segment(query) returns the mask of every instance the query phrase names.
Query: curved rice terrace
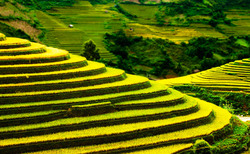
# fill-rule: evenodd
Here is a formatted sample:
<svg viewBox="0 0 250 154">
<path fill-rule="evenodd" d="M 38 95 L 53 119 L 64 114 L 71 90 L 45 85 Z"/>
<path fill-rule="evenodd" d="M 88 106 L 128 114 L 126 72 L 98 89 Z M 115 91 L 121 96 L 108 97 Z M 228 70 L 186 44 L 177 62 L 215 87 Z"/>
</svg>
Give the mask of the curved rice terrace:
<svg viewBox="0 0 250 154">
<path fill-rule="evenodd" d="M 201 87 L 208 88 L 217 91 L 225 92 L 229 91 L 238 92 L 242 92 L 249 93 L 250 91 L 250 58 L 246 58 L 241 60 L 237 60 L 233 62 L 228 63 L 219 67 L 212 68 L 201 72 L 186 76 L 172 79 L 161 80 L 158 82 L 165 84 L 169 86 L 173 85 L 177 85 L 190 84 L 195 85 Z"/>
<path fill-rule="evenodd" d="M 139 153 L 174 153 L 195 151 L 199 154 L 199 142 L 207 143 L 206 149 L 219 153 L 227 153 L 240 150 L 245 147 L 249 140 L 248 127 L 239 120 L 231 115 L 228 111 L 204 101 L 190 97 L 166 86 L 139 76 L 127 74 L 122 70 L 107 67 L 100 63 L 86 60 L 86 58 L 71 54 L 64 50 L 31 43 L 26 40 L 7 37 L 0 33 L 0 60 L 0 94 L 0 153 L 120 153 L 124 152 Z M 230 142 L 233 137 L 235 142 Z"/>
</svg>

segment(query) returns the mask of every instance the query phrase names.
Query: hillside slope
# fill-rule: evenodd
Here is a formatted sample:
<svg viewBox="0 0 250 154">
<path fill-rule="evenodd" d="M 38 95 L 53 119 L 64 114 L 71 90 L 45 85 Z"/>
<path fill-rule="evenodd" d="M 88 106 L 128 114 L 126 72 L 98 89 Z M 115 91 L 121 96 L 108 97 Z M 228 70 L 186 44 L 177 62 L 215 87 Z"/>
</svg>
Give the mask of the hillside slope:
<svg viewBox="0 0 250 154">
<path fill-rule="evenodd" d="M 212 68 L 208 70 L 182 77 L 170 79 L 167 79 L 158 81 L 158 82 L 171 86 L 175 85 L 192 84 L 201 87 L 209 88 L 214 90 L 225 91 L 239 91 L 249 93 L 250 91 L 250 73 L 249 75 L 250 67 L 250 58 L 245 58 L 247 59 L 238 60 L 226 64 L 219 67 Z"/>
<path fill-rule="evenodd" d="M 43 36 L 42 35 L 42 30 L 37 28 L 39 25 L 39 21 L 37 20 L 35 12 L 28 8 L 14 1 L 6 1 L 1 3 L 0 8 L 0 32 L 4 32 L 7 36 L 13 36 L 20 37 L 36 41 L 40 42 L 39 41 L 39 37 Z"/>
<path fill-rule="evenodd" d="M 107 32 L 116 30 L 121 28 L 121 22 L 119 19 L 119 15 L 115 12 L 107 11 L 107 8 L 97 7 L 92 6 L 88 1 L 78 1 L 71 7 L 53 7 L 53 9 L 47 11 L 47 13 L 39 11 L 37 14 L 37 16 L 44 28 L 48 30 L 47 37 L 44 41 L 46 45 L 59 47 L 67 50 L 75 54 L 79 55 L 82 51 L 82 46 L 85 41 L 92 39 L 96 43 L 100 53 L 101 58 L 108 60 L 112 60 L 117 58 L 105 49 L 102 41 L 103 39 L 103 35 Z M 68 27 L 71 23 L 74 27 L 72 28 Z M 109 7 L 108 5 L 104 7 Z"/>
<path fill-rule="evenodd" d="M 187 152 L 191 150 L 199 153 L 204 150 L 219 153 L 226 153 L 241 150 L 249 142 L 248 127 L 227 111 L 207 102 L 187 96 L 164 85 L 151 81 L 143 77 L 126 74 L 121 70 L 107 67 L 103 64 L 87 60 L 83 57 L 70 54 L 66 51 L 30 42 L 22 39 L 7 37 L 0 33 L 0 102 L 0 153 L 25 153 L 29 152 L 46 153 L 119 153 L 123 152 L 144 153 L 164 152 L 168 153 Z"/>
</svg>

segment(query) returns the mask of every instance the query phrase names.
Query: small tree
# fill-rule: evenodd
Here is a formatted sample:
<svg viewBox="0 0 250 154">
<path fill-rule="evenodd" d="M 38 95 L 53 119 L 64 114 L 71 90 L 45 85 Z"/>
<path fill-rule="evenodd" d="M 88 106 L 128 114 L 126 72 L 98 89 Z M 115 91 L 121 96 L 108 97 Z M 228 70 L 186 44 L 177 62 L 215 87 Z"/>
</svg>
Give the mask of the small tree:
<svg viewBox="0 0 250 154">
<path fill-rule="evenodd" d="M 83 52 L 82 51 L 81 56 L 85 57 L 89 60 L 96 60 L 100 59 L 99 50 L 100 49 L 96 49 L 96 44 L 91 40 L 87 40 L 89 41 L 84 42 L 83 46 L 83 50 L 82 48 Z"/>
</svg>

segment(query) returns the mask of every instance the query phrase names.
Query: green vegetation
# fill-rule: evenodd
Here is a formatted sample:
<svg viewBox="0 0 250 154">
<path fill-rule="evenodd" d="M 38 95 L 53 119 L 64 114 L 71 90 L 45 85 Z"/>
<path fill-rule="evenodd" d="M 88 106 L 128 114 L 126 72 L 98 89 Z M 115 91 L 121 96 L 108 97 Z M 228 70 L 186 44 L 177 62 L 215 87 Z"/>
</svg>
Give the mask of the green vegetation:
<svg viewBox="0 0 250 154">
<path fill-rule="evenodd" d="M 31 40 L 30 36 L 29 36 L 22 31 L 20 30 L 18 30 L 4 23 L 1 23 L 0 21 L 0 32 L 4 33 L 3 32 L 7 35 L 5 36 L 14 36 L 22 38 Z"/>
<path fill-rule="evenodd" d="M 168 39 L 176 43 L 179 43 L 183 41 L 187 42 L 190 38 L 201 36 L 211 36 L 221 38 L 226 38 L 226 35 L 233 35 L 230 30 L 237 28 L 241 29 L 236 32 L 244 33 L 248 28 L 243 28 L 235 21 L 240 22 L 245 21 L 245 13 L 242 17 L 242 20 L 231 16 L 225 18 L 231 20 L 233 17 L 232 23 L 235 27 L 219 22 L 216 29 L 208 25 L 211 15 L 204 17 L 205 24 L 201 23 L 203 16 L 192 16 L 188 17 L 180 15 L 174 17 L 172 25 L 191 25 L 188 27 L 175 27 L 170 25 L 166 26 L 158 27 L 155 17 L 155 13 L 157 13 L 158 7 L 157 5 L 148 5 L 146 1 L 144 5 L 119 3 L 118 7 L 122 9 L 125 13 L 138 18 L 130 18 L 133 20 L 128 20 L 126 16 L 119 12 L 115 7 L 113 1 L 111 3 L 107 3 L 104 1 L 100 1 L 93 6 L 88 2 L 92 3 L 96 1 L 76 1 L 72 7 L 54 7 L 53 9 L 47 10 L 47 14 L 42 12 L 38 12 L 37 16 L 44 27 L 48 32 L 44 41 L 45 44 L 68 50 L 73 53 L 80 54 L 82 43 L 90 38 L 94 41 L 99 49 L 100 57 L 107 61 L 116 62 L 117 58 L 106 50 L 102 41 L 103 39 L 103 35 L 107 32 L 111 33 L 112 32 L 122 28 L 127 29 L 126 33 L 135 36 L 141 36 L 145 38 L 157 38 Z M 209 60 L 203 60 L 204 66 L 208 63 L 212 63 L 212 65 L 219 65 L 214 61 Z M 174 65 L 178 66 L 185 65 L 179 61 Z M 69 28 L 68 24 L 73 24 L 75 28 Z M 173 20 L 168 17 L 166 23 L 170 23 L 168 20 Z M 107 4 L 99 4 L 99 2 L 104 2 Z M 220 15 L 214 14 L 215 18 Z M 221 13 L 229 14 L 225 11 Z M 82 10 L 79 12 L 79 7 Z M 128 29 L 132 29 L 129 32 Z M 144 66 L 141 66 L 144 70 Z M 184 72 L 179 74 L 185 74 Z M 156 71 L 160 69 L 156 69 Z M 171 74 L 170 70 L 169 74 Z M 188 22 L 193 21 L 195 22 Z"/>
<path fill-rule="evenodd" d="M 249 36 L 247 24 L 248 16 L 246 12 L 237 13 L 225 6 L 231 5 L 241 8 L 249 3 L 245 0 L 232 2 L 225 0 L 219 2 L 212 0 L 203 1 L 197 0 L 188 0 L 169 2 L 161 0 L 159 4 L 145 0 L 135 1 L 142 4 L 106 0 L 82 1 L 55 0 L 49 1 L 40 0 L 22 1 L 0 1 L 0 22 L 3 26 L 3 32 L 6 28 L 11 32 L 7 36 L 19 35 L 25 38 L 37 41 L 45 36 L 44 42 L 52 46 L 61 47 L 86 57 L 77 56 L 70 54 L 66 51 L 33 43 L 25 40 L 6 37 L 0 33 L 0 84 L 1 101 L 0 110 L 0 153 L 25 153 L 29 152 L 48 153 L 75 153 L 79 152 L 98 153 L 120 153 L 124 152 L 145 153 L 177 152 L 192 153 L 221 153 L 238 152 L 247 148 L 249 141 L 249 128 L 230 114 L 235 113 L 243 115 L 249 114 L 249 69 L 250 63 L 249 54 Z M 122 70 L 108 68 L 97 62 L 88 61 L 97 59 L 111 66 L 121 68 L 130 73 L 143 75 L 149 78 L 154 78 L 183 75 L 196 71 L 203 70 L 229 62 L 222 66 L 177 80 L 185 81 L 217 91 L 216 92 L 194 86 L 178 86 L 191 94 L 220 106 L 226 110 L 204 101 L 187 96 L 166 86 L 142 77 L 127 74 Z M 11 9 L 15 12 L 6 15 Z M 224 93 L 223 90 L 236 91 Z M 39 21 L 43 24 L 44 28 L 40 30 L 41 25 Z M 93 40 L 85 43 L 81 44 L 89 39 Z M 237 59 L 242 59 L 234 62 L 230 62 Z M 17 28 L 21 24 L 22 29 Z M 173 84 L 172 80 L 167 84 Z"/>
<path fill-rule="evenodd" d="M 194 149 L 194 153 L 199 154 L 205 154 L 203 153 L 208 154 L 212 154 L 211 148 L 210 144 L 206 141 L 202 139 L 197 139 L 199 140 L 196 140 L 193 147 Z"/>
<path fill-rule="evenodd" d="M 121 30 L 116 33 L 108 34 L 107 32 L 104 37 L 107 50 L 114 54 L 118 56 L 119 61 L 117 63 L 117 67 L 126 70 L 127 72 L 134 73 L 136 72 L 141 73 L 149 73 L 157 76 L 166 75 L 168 69 L 173 69 L 174 65 L 173 61 L 168 54 L 166 48 L 165 50 L 164 45 L 170 44 L 172 43 L 161 39 L 144 39 L 141 37 L 137 37 L 127 36 L 124 31 Z M 153 68 L 149 72 L 143 71 L 145 70 L 138 70 L 134 69 L 136 65 L 141 65 Z"/>
<path fill-rule="evenodd" d="M 158 7 L 156 6 L 139 5 L 136 4 L 123 4 L 123 3 L 119 5 L 127 12 L 130 14 L 131 14 L 137 18 L 133 18 L 133 20 L 137 23 L 144 24 L 148 25 L 157 24 L 156 20 L 155 19 L 155 14 L 158 10 Z"/>
<path fill-rule="evenodd" d="M 185 150 L 198 152 L 200 147 L 206 147 L 205 153 L 209 150 L 222 152 L 232 148 L 236 151 L 243 149 L 249 138 L 243 136 L 248 133 L 246 126 L 232 121 L 232 115 L 227 111 L 207 102 L 187 96 L 166 86 L 139 76 L 125 74 L 124 71 L 105 67 L 104 64 L 88 61 L 83 57 L 71 55 L 67 51 L 44 46 L 45 52 L 33 54 L 29 52 L 36 44 L 7 37 L 0 35 L 3 39 L 0 44 L 0 48 L 4 48 L 7 50 L 0 50 L 0 59 L 8 61 L 11 65 L 2 64 L 0 68 L 4 73 L 0 73 L 0 87 L 0 125 L 0 153 L 55 152 L 63 151 L 74 152 L 78 151 L 91 153 L 112 152 L 137 152 L 142 150 L 159 151 L 175 151 L 181 152 Z M 126 45 L 121 45 L 121 47 L 137 42 L 142 42 L 143 38 L 113 37 L 111 43 L 122 41 Z M 242 141 L 235 146 L 233 142 L 224 143 L 228 148 L 226 149 L 214 144 L 224 140 L 227 136 L 229 142 L 232 131 L 234 136 Z M 156 43 L 165 44 L 165 40 L 148 40 L 153 48 Z M 128 59 L 130 50 L 127 55 L 126 51 L 119 56 Z M 40 64 L 33 64 L 37 60 L 42 60 Z M 204 138 L 203 143 L 195 141 Z M 18 68 L 26 70 L 26 74 L 22 72 Z M 121 36 L 125 36 L 124 32 L 120 31 Z M 3 55 L 8 50 L 8 56 Z M 8 67 L 10 72 L 4 72 Z M 92 50 L 95 48 L 92 42 Z M 19 64 L 22 59 L 23 65 Z M 65 59 L 57 58 L 61 56 Z M 165 57 L 165 61 L 170 60 Z M 248 63 L 247 59 L 243 62 Z"/>
<path fill-rule="evenodd" d="M 80 55 L 82 50 L 82 44 L 90 39 L 94 41 L 96 45 L 99 50 L 100 57 L 107 60 L 115 60 L 116 58 L 113 54 L 109 53 L 104 47 L 102 40 L 103 40 L 103 35 L 107 32 L 111 32 L 122 27 L 126 22 L 122 14 L 120 14 L 115 11 L 110 10 L 111 5 L 92 5 L 87 1 L 78 1 L 71 7 L 57 7 L 47 11 L 47 13 L 39 11 L 37 16 L 44 27 L 48 32 L 46 35 L 47 39 L 44 39 L 44 43 L 47 45 L 65 49 L 72 53 Z M 73 28 L 68 27 L 72 23 Z"/>
<path fill-rule="evenodd" d="M 178 26 L 189 26 L 195 23 L 201 23 L 206 25 L 208 24 L 215 28 L 219 31 L 223 33 L 225 33 L 224 28 L 220 28 L 222 24 L 228 25 L 230 27 L 235 26 L 230 18 L 227 18 L 227 14 L 225 12 L 233 8 L 243 8 L 249 6 L 249 2 L 245 1 L 247 0 L 241 1 L 231 1 L 227 0 L 223 1 L 208 0 L 204 1 L 190 0 L 185 0 L 181 1 L 177 1 L 162 3 L 159 6 L 159 10 L 155 13 L 155 17 L 157 20 L 159 25 Z"/>
<path fill-rule="evenodd" d="M 88 59 L 89 60 L 96 60 L 100 59 L 99 50 L 100 49 L 96 49 L 96 44 L 91 40 L 84 42 L 83 47 L 83 53 L 80 55 Z"/>
<path fill-rule="evenodd" d="M 243 46 L 239 46 L 236 42 L 237 38 L 231 37 L 227 40 L 221 40 L 214 38 L 206 38 L 198 37 L 200 38 L 195 38 L 190 40 L 188 45 L 187 46 L 186 50 L 186 54 L 193 58 L 194 59 L 201 59 L 200 63 L 202 68 L 198 68 L 202 70 L 208 69 L 215 66 L 218 66 L 237 59 L 248 58 L 248 57 L 250 53 L 250 49 Z M 216 55 L 220 55 L 224 58 L 223 59 L 216 57 Z M 246 36 L 247 41 L 249 36 Z"/>
<path fill-rule="evenodd" d="M 171 71 L 177 74 L 182 75 L 191 73 L 194 69 L 204 70 L 227 63 L 227 62 L 235 60 L 239 58 L 246 58 L 250 55 L 249 48 L 240 45 L 236 40 L 241 39 L 248 41 L 249 36 L 243 37 L 230 37 L 229 39 L 223 40 L 215 38 L 211 38 L 201 37 L 191 39 L 187 44 L 183 42 L 183 43 L 179 45 L 172 42 L 168 40 L 160 39 L 151 39 L 147 38 L 147 39 L 140 37 L 127 35 L 124 30 L 120 30 L 120 31 L 112 33 L 106 33 L 104 37 L 107 50 L 119 57 L 117 64 L 113 64 L 105 63 L 125 70 L 130 73 L 140 74 L 144 75 L 151 74 L 159 77 L 167 75 Z M 143 67 L 147 67 L 147 70 L 143 69 Z"/>
<path fill-rule="evenodd" d="M 60 6 L 72 6 L 75 2 L 75 0 L 49 0 L 51 1 L 43 0 L 31 0 L 27 1 L 19 0 L 14 0 L 17 2 L 28 7 L 35 9 L 40 9 L 45 10 L 53 8 L 51 7 Z"/>
<path fill-rule="evenodd" d="M 89 0 L 89 1 L 92 5 L 99 4 L 106 4 L 112 2 L 114 2 L 114 0 Z"/>
<path fill-rule="evenodd" d="M 4 0 L 4 5 L 0 6 L 1 11 L 0 12 L 0 32 L 4 33 L 8 36 L 15 36 L 27 39 L 34 41 L 39 41 L 39 39 L 43 39 L 45 31 L 38 27 L 42 26 L 36 17 L 35 11 L 29 8 L 22 5 L 16 1 L 15 0 L 11 1 L 6 0 L 5 2 Z M 24 1 L 27 2 L 31 2 L 29 1 Z"/>
<path fill-rule="evenodd" d="M 230 92 L 224 93 L 217 93 L 205 88 L 201 88 L 197 86 L 189 85 L 183 85 L 181 86 L 176 86 L 172 87 L 184 93 L 190 94 L 193 96 L 201 99 L 215 104 L 216 105 L 226 109 L 233 114 L 248 115 L 250 114 L 250 105 L 248 102 L 250 98 L 250 95 L 248 94 L 242 94 Z"/>
<path fill-rule="evenodd" d="M 127 18 L 132 19 L 137 18 L 137 16 L 135 15 L 133 15 L 124 10 L 119 4 L 116 4 L 115 7 L 117 10 L 119 12 L 125 15 Z"/>
<path fill-rule="evenodd" d="M 233 133 L 225 138 L 223 141 L 216 141 L 213 148 L 213 152 L 216 153 L 219 151 L 223 153 L 229 153 L 231 152 L 238 153 L 243 151 L 239 149 L 246 149 L 246 151 L 250 141 L 249 133 L 250 131 L 248 126 L 241 121 L 240 121 L 238 117 L 234 116 L 233 116 L 230 121 L 231 121 L 233 129 Z M 242 143 L 240 144 L 239 144 L 240 142 Z M 242 142 L 240 141 L 244 141 Z"/>
</svg>

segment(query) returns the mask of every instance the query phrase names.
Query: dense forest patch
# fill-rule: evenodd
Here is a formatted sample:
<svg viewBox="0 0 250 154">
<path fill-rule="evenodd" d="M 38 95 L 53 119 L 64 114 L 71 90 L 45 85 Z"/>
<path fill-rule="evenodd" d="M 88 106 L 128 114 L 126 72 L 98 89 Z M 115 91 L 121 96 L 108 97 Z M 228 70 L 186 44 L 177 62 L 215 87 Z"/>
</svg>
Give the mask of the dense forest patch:
<svg viewBox="0 0 250 154">
<path fill-rule="evenodd" d="M 175 44 L 175 43 L 165 39 L 156 38 L 152 39 L 146 38 L 127 35 L 125 31 L 121 30 L 113 33 L 106 33 L 104 37 L 107 50 L 116 55 L 119 59 L 117 64 L 109 64 L 116 67 L 123 69 L 130 73 L 141 74 L 149 74 L 154 75 L 160 77 L 164 77 L 170 73 L 174 72 L 179 75 L 191 74 L 195 70 L 203 70 L 207 69 L 224 64 L 237 59 L 248 58 L 250 53 L 249 48 L 239 42 L 243 42 L 246 44 L 250 44 L 249 40 L 249 36 L 235 37 L 230 37 L 227 39 L 223 39 L 204 37 L 199 37 L 191 39 L 188 43 Z"/>
</svg>

